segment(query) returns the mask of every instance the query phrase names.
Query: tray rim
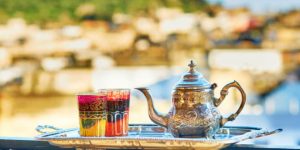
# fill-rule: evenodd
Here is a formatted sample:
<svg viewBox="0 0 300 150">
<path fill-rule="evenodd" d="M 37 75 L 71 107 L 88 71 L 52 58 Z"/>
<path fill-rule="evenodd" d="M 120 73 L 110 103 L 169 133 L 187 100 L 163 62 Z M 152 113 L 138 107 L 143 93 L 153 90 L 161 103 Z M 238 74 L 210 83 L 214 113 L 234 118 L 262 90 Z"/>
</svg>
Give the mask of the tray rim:
<svg viewBox="0 0 300 150">
<path fill-rule="evenodd" d="M 57 134 L 79 130 L 79 128 L 69 128 L 67 129 L 60 129 L 52 132 L 48 132 L 37 135 L 37 136 L 34 137 L 39 140 L 47 140 L 45 141 L 54 140 L 161 140 L 171 140 L 190 141 L 194 141 L 201 142 L 199 141 L 208 142 L 215 142 L 228 141 L 233 139 L 235 138 L 219 139 L 215 139 L 195 138 L 180 138 L 172 137 L 168 138 L 150 137 L 130 137 L 126 136 L 106 137 L 49 137 L 49 136 Z M 262 131 L 264 132 L 262 128 L 258 127 L 244 126 L 225 126 L 221 128 L 226 128 L 230 129 L 234 128 L 241 129 L 246 129 L 258 131 Z M 155 124 L 130 124 L 128 125 L 133 127 L 136 126 L 146 126 L 161 127 Z M 245 135 L 243 134 L 241 135 L 236 135 L 239 136 Z"/>
<path fill-rule="evenodd" d="M 228 146 L 234 144 L 250 139 L 253 139 L 277 133 L 282 131 L 282 129 L 278 129 L 269 131 L 259 127 L 241 126 L 225 126 L 222 128 L 227 128 L 246 129 L 251 130 L 244 133 L 236 135 L 235 136 L 222 139 L 191 138 L 161 137 L 142 137 L 136 136 L 128 137 L 130 136 L 110 137 L 50 137 L 56 134 L 62 134 L 64 133 L 77 131 L 80 129 L 76 128 L 62 129 L 57 128 L 52 132 L 43 133 L 39 135 L 35 136 L 35 139 L 43 141 L 47 141 L 52 145 L 60 147 L 86 147 L 86 148 L 90 147 L 97 148 L 97 147 L 102 148 L 118 148 L 123 147 L 120 143 L 124 142 L 128 142 L 130 146 L 125 146 L 125 148 L 158 148 L 160 149 L 164 147 L 155 146 L 150 144 L 146 145 L 140 143 L 144 143 L 162 144 L 170 148 L 203 148 L 207 147 L 214 148 L 223 148 Z M 130 124 L 130 126 L 135 126 L 140 127 L 144 126 L 153 127 L 161 127 L 154 124 Z M 106 142 L 111 143 L 111 145 L 102 144 Z M 172 143 L 178 143 L 174 145 Z"/>
</svg>

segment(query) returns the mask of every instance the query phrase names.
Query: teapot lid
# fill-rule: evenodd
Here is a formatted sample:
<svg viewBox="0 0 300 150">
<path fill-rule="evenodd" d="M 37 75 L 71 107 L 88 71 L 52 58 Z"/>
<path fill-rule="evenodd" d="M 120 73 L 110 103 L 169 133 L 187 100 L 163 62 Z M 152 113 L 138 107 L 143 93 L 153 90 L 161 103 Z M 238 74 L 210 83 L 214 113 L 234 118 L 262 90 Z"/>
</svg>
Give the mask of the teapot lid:
<svg viewBox="0 0 300 150">
<path fill-rule="evenodd" d="M 210 83 L 204 78 L 202 74 L 194 69 L 196 65 L 195 65 L 193 61 L 191 60 L 190 64 L 188 65 L 190 68 L 190 70 L 184 74 L 183 75 L 182 77 L 175 87 L 176 89 L 179 88 L 183 88 L 200 89 L 208 88 L 210 87 Z"/>
</svg>

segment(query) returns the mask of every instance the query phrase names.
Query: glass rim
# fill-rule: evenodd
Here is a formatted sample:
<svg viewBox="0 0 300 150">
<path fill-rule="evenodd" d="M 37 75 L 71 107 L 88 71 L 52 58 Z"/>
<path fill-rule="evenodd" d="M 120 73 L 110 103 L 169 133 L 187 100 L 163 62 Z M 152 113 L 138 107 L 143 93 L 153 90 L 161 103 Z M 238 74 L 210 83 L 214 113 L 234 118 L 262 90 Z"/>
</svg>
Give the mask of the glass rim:
<svg viewBox="0 0 300 150">
<path fill-rule="evenodd" d="M 98 93 L 100 91 L 109 91 L 114 90 L 119 91 L 124 90 L 129 91 L 132 89 L 128 88 L 108 88 L 106 89 L 97 89 Z"/>
<path fill-rule="evenodd" d="M 87 95 L 96 96 L 101 95 L 101 92 L 116 91 L 126 91 L 130 92 L 132 90 L 129 88 L 109 88 L 105 89 L 98 89 L 97 92 L 81 92 L 74 94 L 77 96 L 89 96 Z"/>
<path fill-rule="evenodd" d="M 82 92 L 75 94 L 78 96 L 88 96 L 89 95 L 93 96 L 97 96 L 100 94 L 97 92 Z"/>
</svg>

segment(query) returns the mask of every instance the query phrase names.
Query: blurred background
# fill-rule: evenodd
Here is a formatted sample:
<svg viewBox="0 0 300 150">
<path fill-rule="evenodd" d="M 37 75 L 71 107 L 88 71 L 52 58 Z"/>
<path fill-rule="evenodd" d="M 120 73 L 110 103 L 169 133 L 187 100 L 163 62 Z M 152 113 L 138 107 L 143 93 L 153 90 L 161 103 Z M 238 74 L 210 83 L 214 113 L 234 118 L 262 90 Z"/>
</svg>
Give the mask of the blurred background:
<svg viewBox="0 0 300 150">
<path fill-rule="evenodd" d="M 40 124 L 47 124 L 65 128 L 79 127 L 76 93 L 95 91 L 101 88 L 131 88 L 130 123 L 151 123 L 147 113 L 147 105 L 144 96 L 133 89 L 135 87 L 145 86 L 150 88 L 155 101 L 156 108 L 162 112 L 167 113 L 171 105 L 171 94 L 173 87 L 180 78 L 182 73 L 189 70 L 187 66 L 190 60 L 194 60 L 197 64 L 197 69 L 212 83 L 219 84 L 214 93 L 218 98 L 221 87 L 234 80 L 238 81 L 247 93 L 247 103 L 239 118 L 227 125 L 252 126 L 270 129 L 283 128 L 285 132 L 273 136 L 247 141 L 246 143 L 296 146 L 300 144 L 300 80 L 300 2 L 296 0 L 236 0 L 233 4 L 228 0 L 160 0 L 152 1 L 132 0 L 128 1 L 122 0 L 25 0 L 21 1 L 9 0 L 0 0 L 0 136 L 32 137 L 38 134 L 34 128 Z M 225 115 L 233 112 L 237 109 L 240 102 L 240 96 L 238 91 L 232 90 L 220 107 L 220 111 Z"/>
</svg>

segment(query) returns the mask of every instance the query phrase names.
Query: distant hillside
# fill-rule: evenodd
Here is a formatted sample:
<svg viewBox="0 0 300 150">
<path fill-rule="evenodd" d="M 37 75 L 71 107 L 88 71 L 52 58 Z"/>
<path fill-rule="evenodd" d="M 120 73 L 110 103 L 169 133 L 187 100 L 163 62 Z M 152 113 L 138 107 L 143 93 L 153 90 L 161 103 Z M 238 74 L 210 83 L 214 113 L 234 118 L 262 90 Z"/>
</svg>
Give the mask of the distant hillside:
<svg viewBox="0 0 300 150">
<path fill-rule="evenodd" d="M 153 9 L 160 7 L 180 7 L 187 12 L 199 10 L 206 6 L 206 1 L 202 0 L 137 0 L 0 0 L 0 23 L 6 22 L 9 18 L 14 17 L 20 17 L 24 18 L 27 22 L 32 23 L 42 23 L 54 21 L 79 21 L 84 18 L 95 19 L 99 19 L 110 20 L 113 13 L 118 12 L 126 13 L 131 14 L 135 14 L 139 12 L 143 12 L 148 13 Z"/>
</svg>

